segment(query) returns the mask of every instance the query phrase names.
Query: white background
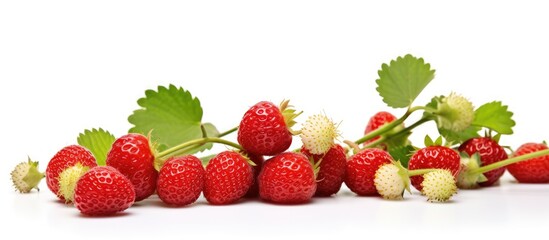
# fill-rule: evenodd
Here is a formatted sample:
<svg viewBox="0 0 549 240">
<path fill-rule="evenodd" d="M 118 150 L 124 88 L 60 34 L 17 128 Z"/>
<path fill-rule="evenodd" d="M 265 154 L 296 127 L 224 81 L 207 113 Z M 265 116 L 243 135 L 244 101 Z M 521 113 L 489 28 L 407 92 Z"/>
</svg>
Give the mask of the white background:
<svg viewBox="0 0 549 240">
<path fill-rule="evenodd" d="M 185 88 L 201 100 L 205 122 L 213 122 L 222 131 L 237 125 L 247 108 L 261 100 L 277 102 L 287 99 L 304 112 L 301 122 L 309 115 L 324 112 L 341 125 L 342 139 L 356 139 L 360 137 L 369 117 L 377 111 L 388 110 L 400 116 L 404 110 L 387 109 L 375 89 L 376 74 L 382 63 L 408 53 L 424 58 L 437 70 L 436 77 L 417 100 L 416 104 L 425 104 L 431 97 L 455 91 L 467 97 L 477 106 L 492 100 L 502 100 L 515 114 L 515 135 L 502 137 L 502 144 L 517 147 L 524 142 L 548 140 L 549 127 L 546 123 L 549 117 L 545 112 L 549 38 L 547 34 L 548 8 L 543 1 L 460 1 L 453 3 L 438 1 L 288 1 L 17 1 L 1 1 L 0 6 L 0 55 L 1 151 L 0 164 L 2 201 L 1 214 L 3 232 L 35 236 L 88 238 L 126 236 L 147 237 L 167 234 L 221 236 L 245 233 L 249 238 L 312 235 L 330 237 L 358 235 L 367 240 L 371 235 L 413 237 L 436 237 L 435 233 L 456 237 L 460 235 L 538 235 L 549 222 L 549 185 L 519 185 L 507 174 L 499 187 L 474 191 L 461 191 L 450 204 L 430 204 L 416 194 L 401 202 L 384 201 L 378 198 L 358 198 L 345 189 L 335 198 L 315 200 L 309 205 L 279 206 L 252 201 L 224 207 L 208 206 L 203 198 L 195 205 L 179 209 L 166 208 L 156 199 L 147 200 L 116 218 L 93 219 L 82 217 L 75 208 L 58 203 L 43 182 L 41 192 L 24 195 L 14 194 L 8 175 L 12 167 L 29 156 L 40 161 L 43 171 L 49 159 L 62 147 L 76 143 L 76 136 L 85 129 L 101 127 L 120 137 L 131 127 L 126 118 L 138 107 L 136 101 L 147 90 L 171 83 Z M 435 134 L 434 126 L 428 124 L 416 130 L 411 139 L 419 145 L 425 134 Z"/>
</svg>

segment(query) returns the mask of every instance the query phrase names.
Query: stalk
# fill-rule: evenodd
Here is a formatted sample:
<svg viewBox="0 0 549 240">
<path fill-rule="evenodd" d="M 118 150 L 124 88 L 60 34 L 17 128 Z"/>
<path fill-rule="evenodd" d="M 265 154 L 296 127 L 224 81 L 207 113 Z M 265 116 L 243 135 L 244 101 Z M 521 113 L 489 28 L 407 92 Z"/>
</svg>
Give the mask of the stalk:
<svg viewBox="0 0 549 240">
<path fill-rule="evenodd" d="M 545 150 L 534 152 L 527 154 L 511 158 L 491 164 L 478 168 L 469 170 L 469 174 L 480 174 L 503 167 L 507 166 L 511 164 L 523 161 L 542 156 L 549 155 L 549 149 L 545 149 Z"/>
</svg>

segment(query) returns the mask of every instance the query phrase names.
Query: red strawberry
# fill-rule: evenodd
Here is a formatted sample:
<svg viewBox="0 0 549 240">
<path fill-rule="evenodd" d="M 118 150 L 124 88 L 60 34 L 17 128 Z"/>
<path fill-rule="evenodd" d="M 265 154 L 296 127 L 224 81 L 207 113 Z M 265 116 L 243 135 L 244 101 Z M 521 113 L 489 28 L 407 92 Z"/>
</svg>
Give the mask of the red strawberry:
<svg viewBox="0 0 549 240">
<path fill-rule="evenodd" d="M 132 183 L 126 177 L 113 167 L 105 166 L 100 166 L 93 168 L 84 174 L 78 181 L 75 188 L 74 203 L 77 208 L 82 214 L 89 215 L 111 215 L 129 208 L 134 202 L 135 198 L 135 194 Z"/>
<path fill-rule="evenodd" d="M 376 172 L 382 165 L 390 163 L 394 160 L 392 158 L 385 150 L 374 148 L 368 148 L 350 157 L 347 163 L 345 182 L 349 189 L 355 193 L 362 196 L 374 195 L 378 195 L 374 182 L 375 174 Z"/>
<path fill-rule="evenodd" d="M 294 114 L 294 110 L 287 108 L 287 102 L 283 102 L 280 109 L 271 102 L 262 101 L 251 107 L 244 115 L 240 123 L 238 131 L 238 142 L 248 153 L 256 155 L 275 155 L 288 149 L 292 142 L 292 135 L 289 129 L 294 123 L 293 120 L 298 114 Z"/>
<path fill-rule="evenodd" d="M 106 164 L 115 168 L 127 177 L 132 183 L 134 187 L 136 195 L 136 201 L 140 201 L 147 198 L 155 192 L 158 173 L 155 169 L 153 164 L 154 160 L 154 156 L 151 150 L 148 139 L 144 136 L 140 134 L 131 133 L 118 138 L 113 144 L 111 149 L 108 154 L 106 161 Z"/>
<path fill-rule="evenodd" d="M 243 197 L 247 192 L 253 183 L 253 173 L 252 168 L 248 163 L 246 158 L 239 153 L 232 151 L 225 151 L 212 158 L 206 168 L 206 173 L 204 189 L 204 196 L 209 203 L 218 205 L 229 204 L 235 202 Z"/>
<path fill-rule="evenodd" d="M 470 139 L 462 144 L 458 149 L 461 152 L 465 152 L 471 156 L 478 152 L 480 156 L 481 166 L 487 165 L 504 160 L 508 158 L 507 154 L 503 148 L 496 141 L 489 137 L 479 137 Z M 498 181 L 505 171 L 505 167 L 503 167 L 484 173 L 484 175 L 488 180 L 484 182 L 479 183 L 479 185 L 484 186 L 489 186 L 493 184 Z"/>
<path fill-rule="evenodd" d="M 418 150 L 411 158 L 408 165 L 409 170 L 434 168 L 443 169 L 449 170 L 455 178 L 459 174 L 460 168 L 460 156 L 457 151 L 444 146 L 430 146 L 425 148 Z M 418 190 L 421 191 L 422 189 L 421 183 L 423 182 L 423 176 L 412 176 L 411 181 L 412 185 Z"/>
<path fill-rule="evenodd" d="M 344 150 L 340 145 L 336 144 L 330 148 L 326 154 L 312 155 L 304 146 L 300 151 L 308 157 L 308 158 L 312 157 L 316 163 L 321 160 L 317 177 L 317 189 L 315 193 L 316 196 L 330 196 L 337 193 L 340 189 L 345 177 L 346 167 L 347 162 L 346 157 Z"/>
<path fill-rule="evenodd" d="M 53 158 L 49 162 L 46 171 L 46 179 L 48 188 L 62 200 L 65 200 L 59 193 L 59 175 L 66 169 L 80 163 L 84 166 L 90 167 L 91 168 L 97 166 L 96 160 L 90 151 L 83 147 L 76 145 L 73 145 L 65 147 L 55 154 Z"/>
<path fill-rule="evenodd" d="M 315 192 L 317 187 L 313 167 L 305 155 L 299 153 L 289 152 L 284 152 L 266 161 L 259 176 L 259 183 L 260 197 L 265 200 L 277 203 L 291 204 L 304 203 L 310 201 Z"/>
<path fill-rule="evenodd" d="M 369 120 L 365 130 L 364 133 L 365 135 L 375 130 L 384 125 L 394 121 L 397 119 L 394 115 L 388 112 L 382 111 L 381 111 L 372 116 Z M 365 142 L 365 144 L 367 144 L 376 140 L 379 139 L 379 136 Z"/>
<path fill-rule="evenodd" d="M 253 198 L 259 196 L 259 190 L 258 177 L 263 165 L 264 161 L 264 157 L 260 155 L 257 155 L 247 154 L 248 158 L 256 165 L 252 168 L 253 170 L 254 180 L 253 184 L 248 191 L 245 196 L 245 197 L 249 198 Z"/>
<path fill-rule="evenodd" d="M 512 176 L 517 179 L 518 182 L 525 183 L 549 183 L 549 156 L 545 156 L 539 157 L 509 165 L 507 169 Z M 543 150 L 548 149 L 547 145 L 543 143 L 526 143 L 521 146 L 514 152 L 513 157 L 521 156 L 526 154 Z"/>
<path fill-rule="evenodd" d="M 205 171 L 200 160 L 196 157 L 191 155 L 171 158 L 166 161 L 160 170 L 157 183 L 157 194 L 162 201 L 167 204 L 177 206 L 182 206 L 190 204 L 196 201 L 201 194 L 204 184 Z"/>
</svg>

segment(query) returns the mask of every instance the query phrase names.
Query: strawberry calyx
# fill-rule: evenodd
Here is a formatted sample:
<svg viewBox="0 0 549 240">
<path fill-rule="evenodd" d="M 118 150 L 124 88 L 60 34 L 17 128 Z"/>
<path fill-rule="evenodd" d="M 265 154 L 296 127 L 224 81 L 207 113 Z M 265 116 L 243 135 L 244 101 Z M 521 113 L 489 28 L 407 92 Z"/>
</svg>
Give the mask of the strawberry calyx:
<svg viewBox="0 0 549 240">
<path fill-rule="evenodd" d="M 279 106 L 279 108 L 284 118 L 284 121 L 287 127 L 289 132 L 293 135 L 299 135 L 301 131 L 296 131 L 291 128 L 297 123 L 294 118 L 296 118 L 304 112 L 302 111 L 298 112 L 294 109 L 292 105 L 288 105 L 290 100 L 283 100 Z"/>
<path fill-rule="evenodd" d="M 14 169 L 11 173 L 11 179 L 15 189 L 21 193 L 29 193 L 33 189 L 39 190 L 38 186 L 41 180 L 45 177 L 44 173 L 39 171 L 38 168 L 39 163 L 36 161 L 32 161 L 28 156 L 28 161 L 19 163 Z"/>
<path fill-rule="evenodd" d="M 461 168 L 458 175 L 457 180 L 457 187 L 464 189 L 471 189 L 479 187 L 478 183 L 484 182 L 488 180 L 483 173 L 474 172 L 472 170 L 480 168 L 482 164 L 480 158 L 480 154 L 477 152 L 471 156 L 464 152 L 460 152 L 461 160 Z"/>
</svg>

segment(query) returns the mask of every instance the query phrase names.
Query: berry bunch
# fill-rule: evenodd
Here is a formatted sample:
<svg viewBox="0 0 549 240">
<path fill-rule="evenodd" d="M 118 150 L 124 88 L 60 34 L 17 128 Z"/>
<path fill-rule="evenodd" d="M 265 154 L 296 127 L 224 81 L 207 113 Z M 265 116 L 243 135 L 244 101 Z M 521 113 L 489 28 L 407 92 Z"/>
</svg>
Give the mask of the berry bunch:
<svg viewBox="0 0 549 240">
<path fill-rule="evenodd" d="M 311 115 L 301 125 L 301 129 L 293 129 L 300 114 L 285 100 L 279 106 L 267 101 L 258 102 L 245 112 L 238 126 L 225 132 L 219 132 L 213 124 L 201 122 L 202 112 L 200 102 L 186 91 L 173 85 L 147 91 L 146 97 L 138 100 L 140 107 L 128 119 L 133 126 L 128 134 L 117 138 L 102 129 L 87 130 L 77 138 L 79 145 L 65 146 L 49 161 L 45 173 L 38 171 L 38 162 L 29 161 L 18 164 L 11 174 L 14 187 L 23 194 L 37 187 L 44 176 L 49 189 L 62 201 L 74 204 L 81 213 L 87 215 L 112 215 L 124 210 L 156 193 L 161 201 L 169 206 L 178 207 L 192 204 L 203 194 L 207 202 L 213 205 L 233 204 L 245 197 L 258 197 L 264 201 L 279 204 L 301 204 L 310 202 L 313 197 L 329 197 L 338 193 L 344 183 L 353 192 L 361 196 L 378 196 L 392 200 L 403 199 L 405 190 L 411 193 L 410 184 L 431 202 L 447 202 L 461 188 L 491 187 L 507 170 L 521 183 L 549 183 L 549 150 L 545 143 L 526 143 L 510 155 L 499 143 L 501 136 L 513 134 L 512 113 L 500 102 L 489 102 L 475 109 L 469 100 L 455 93 L 435 97 L 426 106 L 412 106 L 413 101 L 434 77 L 434 70 L 420 58 L 407 55 L 382 65 L 377 82 L 379 94 L 389 107 L 408 109 L 400 118 L 386 111 L 375 113 L 367 124 L 363 137 L 355 141 L 343 140 L 348 146 L 342 146 L 337 124 L 324 114 Z M 408 139 L 414 128 L 432 120 L 441 136 L 434 140 L 427 136 L 423 147 L 417 147 Z M 213 144 L 224 144 L 232 149 L 198 159 L 196 154 L 210 149 Z M 421 118 L 414 123 L 405 123 L 410 115 L 422 111 Z M 295 136 L 299 137 L 302 143 L 299 149 L 289 150 Z M 223 137 L 237 131 L 237 144 Z M 478 134 L 484 129 L 484 136 Z"/>
</svg>

